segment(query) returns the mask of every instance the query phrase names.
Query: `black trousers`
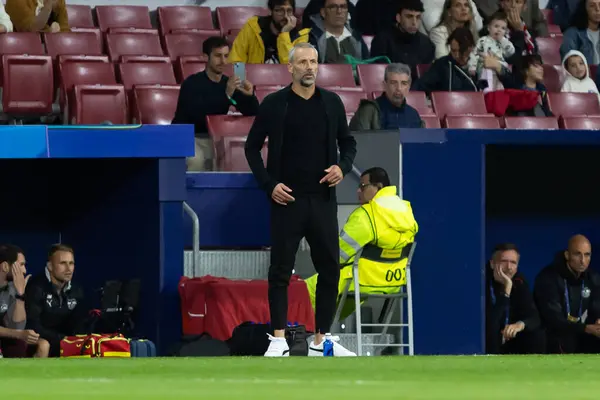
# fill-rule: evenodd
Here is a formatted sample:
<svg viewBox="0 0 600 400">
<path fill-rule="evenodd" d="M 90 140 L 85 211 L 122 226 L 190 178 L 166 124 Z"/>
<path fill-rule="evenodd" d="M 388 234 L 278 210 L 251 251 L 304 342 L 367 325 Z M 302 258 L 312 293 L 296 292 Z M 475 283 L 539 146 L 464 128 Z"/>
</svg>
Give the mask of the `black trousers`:
<svg viewBox="0 0 600 400">
<path fill-rule="evenodd" d="M 546 341 L 545 332 L 541 329 L 536 329 L 532 331 L 524 331 L 517 334 L 516 337 L 502 344 L 502 335 L 499 333 L 487 337 L 486 350 L 487 354 L 546 354 Z"/>
<path fill-rule="evenodd" d="M 337 203 L 333 200 L 317 196 L 296 196 L 296 201 L 283 206 L 272 203 L 271 210 L 271 263 L 269 271 L 269 302 L 272 328 L 276 330 L 286 329 L 287 323 L 288 299 L 287 291 L 300 241 L 305 237 L 311 249 L 311 257 L 316 270 L 319 275 L 316 291 L 315 318 L 317 333 L 328 333 L 335 315 L 340 272 L 339 263 L 339 235 L 337 217 Z"/>
<path fill-rule="evenodd" d="M 596 354 L 600 353 L 600 338 L 584 333 L 566 333 L 548 332 L 548 352 L 551 354 Z"/>
</svg>

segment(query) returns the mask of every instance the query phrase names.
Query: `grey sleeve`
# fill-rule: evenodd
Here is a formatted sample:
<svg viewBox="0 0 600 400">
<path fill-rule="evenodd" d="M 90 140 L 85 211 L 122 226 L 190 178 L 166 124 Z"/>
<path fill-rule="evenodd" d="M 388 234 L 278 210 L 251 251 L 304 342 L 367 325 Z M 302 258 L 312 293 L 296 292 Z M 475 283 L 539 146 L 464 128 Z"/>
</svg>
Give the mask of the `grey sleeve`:
<svg viewBox="0 0 600 400">
<path fill-rule="evenodd" d="M 16 291 L 11 286 L 10 291 L 10 295 L 9 306 L 4 318 L 5 320 L 4 322 L 6 327 L 10 329 L 22 330 L 25 329 L 26 324 L 26 320 L 16 323 L 14 322 L 12 317 L 16 306 L 17 299 L 16 298 Z"/>
</svg>

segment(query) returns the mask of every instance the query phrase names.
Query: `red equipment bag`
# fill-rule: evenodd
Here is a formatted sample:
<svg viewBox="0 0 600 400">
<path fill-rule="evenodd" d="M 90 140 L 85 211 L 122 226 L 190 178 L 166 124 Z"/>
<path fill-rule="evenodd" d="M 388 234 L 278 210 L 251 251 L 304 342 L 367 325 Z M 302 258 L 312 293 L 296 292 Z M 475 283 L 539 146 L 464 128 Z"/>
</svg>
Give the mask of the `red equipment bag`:
<svg viewBox="0 0 600 400">
<path fill-rule="evenodd" d="M 190 278 L 184 277 L 180 280 L 179 287 L 184 335 L 198 335 L 206 333 L 219 340 L 228 340 L 232 335 L 234 328 L 244 322 L 250 321 L 255 323 L 264 324 L 269 323 L 270 317 L 268 299 L 268 282 L 264 280 L 231 280 L 224 278 L 209 276 L 198 278 Z M 292 324 L 304 325 L 308 331 L 314 332 L 314 314 L 305 282 L 296 276 L 292 276 L 288 290 L 288 320 Z"/>
<path fill-rule="evenodd" d="M 60 357 L 65 358 L 84 358 L 107 357 L 131 357 L 131 353 L 129 340 L 120 334 L 92 334 L 90 335 L 81 335 L 69 336 L 62 339 L 60 343 Z"/>
</svg>

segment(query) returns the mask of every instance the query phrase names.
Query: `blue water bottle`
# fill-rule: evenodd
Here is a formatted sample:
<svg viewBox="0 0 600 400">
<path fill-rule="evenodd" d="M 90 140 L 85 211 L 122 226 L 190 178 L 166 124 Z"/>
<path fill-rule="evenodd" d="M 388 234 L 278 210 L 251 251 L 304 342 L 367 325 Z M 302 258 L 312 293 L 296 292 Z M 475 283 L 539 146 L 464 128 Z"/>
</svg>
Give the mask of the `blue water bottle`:
<svg viewBox="0 0 600 400">
<path fill-rule="evenodd" d="M 326 333 L 325 338 L 323 345 L 323 356 L 328 356 L 333 357 L 334 355 L 333 347 L 334 345 L 331 333 Z"/>
</svg>

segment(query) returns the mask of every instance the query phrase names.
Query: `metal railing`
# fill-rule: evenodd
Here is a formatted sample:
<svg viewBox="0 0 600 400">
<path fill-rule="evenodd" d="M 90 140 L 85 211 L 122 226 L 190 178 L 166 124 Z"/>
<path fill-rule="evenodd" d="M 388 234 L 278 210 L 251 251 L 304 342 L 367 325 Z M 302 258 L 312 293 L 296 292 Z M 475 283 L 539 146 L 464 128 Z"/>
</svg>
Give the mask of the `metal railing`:
<svg viewBox="0 0 600 400">
<path fill-rule="evenodd" d="M 194 274 L 196 274 L 198 270 L 198 264 L 200 248 L 199 250 L 200 233 L 199 231 L 200 227 L 199 220 L 197 213 L 190 207 L 188 203 L 184 201 L 183 204 L 183 209 L 185 213 L 189 215 L 192 220 L 193 226 L 193 258 L 192 262 Z"/>
</svg>

